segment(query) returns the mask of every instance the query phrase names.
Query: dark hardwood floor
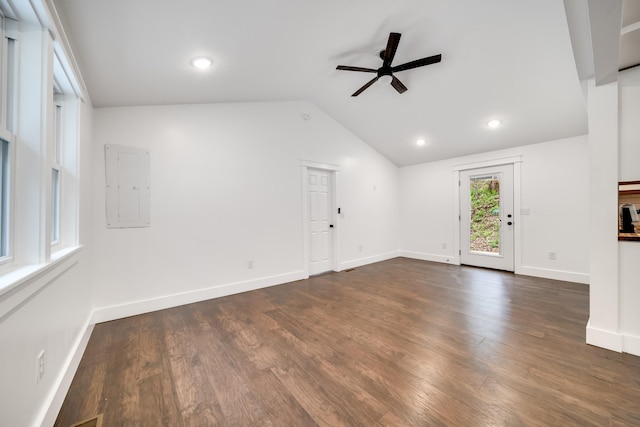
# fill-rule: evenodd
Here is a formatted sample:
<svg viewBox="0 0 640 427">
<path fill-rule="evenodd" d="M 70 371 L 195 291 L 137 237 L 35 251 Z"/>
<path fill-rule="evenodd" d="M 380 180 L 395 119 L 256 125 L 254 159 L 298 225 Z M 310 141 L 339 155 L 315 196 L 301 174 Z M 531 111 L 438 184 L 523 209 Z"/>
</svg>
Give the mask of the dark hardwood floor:
<svg viewBox="0 0 640 427">
<path fill-rule="evenodd" d="M 65 427 L 103 412 L 105 426 L 440 426 L 520 426 L 605 426 L 640 425 L 640 358 L 585 345 L 585 327 L 588 317 L 588 286 L 522 276 L 502 272 L 398 258 L 345 272 L 328 274 L 297 282 L 96 325 L 55 426 Z"/>
</svg>

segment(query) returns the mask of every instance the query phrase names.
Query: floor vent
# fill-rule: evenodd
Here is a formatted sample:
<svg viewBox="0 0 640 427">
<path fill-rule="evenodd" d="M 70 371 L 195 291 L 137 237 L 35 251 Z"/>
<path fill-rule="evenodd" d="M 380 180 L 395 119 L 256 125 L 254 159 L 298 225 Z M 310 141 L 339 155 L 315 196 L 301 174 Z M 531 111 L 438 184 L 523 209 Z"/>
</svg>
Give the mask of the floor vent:
<svg viewBox="0 0 640 427">
<path fill-rule="evenodd" d="M 102 427 L 102 422 L 103 414 L 100 414 L 95 417 L 76 423 L 70 426 L 71 427 Z"/>
</svg>

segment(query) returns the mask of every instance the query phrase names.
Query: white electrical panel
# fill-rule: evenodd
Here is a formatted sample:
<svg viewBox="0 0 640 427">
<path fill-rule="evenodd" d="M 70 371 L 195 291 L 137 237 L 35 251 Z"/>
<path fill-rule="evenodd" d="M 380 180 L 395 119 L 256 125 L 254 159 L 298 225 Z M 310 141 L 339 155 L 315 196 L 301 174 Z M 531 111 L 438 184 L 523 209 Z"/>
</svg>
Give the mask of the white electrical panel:
<svg viewBox="0 0 640 427">
<path fill-rule="evenodd" d="M 106 216 L 107 228 L 123 228 L 150 227 L 150 153 L 147 149 L 107 144 L 105 148 L 106 194 Z"/>
</svg>

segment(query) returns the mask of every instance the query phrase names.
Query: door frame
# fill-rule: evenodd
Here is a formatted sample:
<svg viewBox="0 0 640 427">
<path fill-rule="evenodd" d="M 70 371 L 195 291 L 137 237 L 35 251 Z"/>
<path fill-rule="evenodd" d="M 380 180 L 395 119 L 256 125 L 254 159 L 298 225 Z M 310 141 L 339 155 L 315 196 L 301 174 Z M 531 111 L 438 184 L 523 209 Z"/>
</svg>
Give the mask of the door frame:
<svg viewBox="0 0 640 427">
<path fill-rule="evenodd" d="M 522 264 L 521 241 L 521 171 L 522 155 L 518 155 L 510 157 L 491 159 L 483 161 L 461 164 L 453 166 L 453 209 L 454 213 L 453 220 L 454 240 L 454 253 L 453 257 L 455 265 L 461 265 L 461 234 L 460 230 L 461 224 L 460 195 L 460 172 L 468 170 L 499 166 L 513 164 L 513 205 L 514 227 L 514 274 L 520 274 Z"/>
<path fill-rule="evenodd" d="M 303 274 L 305 278 L 309 278 L 310 247 L 309 228 L 308 184 L 307 179 L 309 169 L 314 169 L 328 172 L 330 176 L 331 206 L 333 207 L 331 215 L 331 220 L 334 226 L 333 228 L 331 241 L 331 271 L 340 271 L 338 262 L 339 258 L 339 250 L 340 228 L 337 222 L 338 217 L 337 213 L 338 201 L 338 187 L 340 167 L 341 166 L 304 160 L 301 162 L 302 216 L 302 242 L 303 264 Z"/>
</svg>

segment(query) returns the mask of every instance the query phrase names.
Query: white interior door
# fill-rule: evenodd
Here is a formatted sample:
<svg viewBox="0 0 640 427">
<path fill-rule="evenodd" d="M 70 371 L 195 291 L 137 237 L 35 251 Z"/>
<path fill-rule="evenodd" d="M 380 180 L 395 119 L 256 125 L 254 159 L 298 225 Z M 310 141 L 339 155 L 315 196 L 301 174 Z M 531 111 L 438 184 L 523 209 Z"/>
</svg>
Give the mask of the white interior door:
<svg viewBox="0 0 640 427">
<path fill-rule="evenodd" d="M 308 226 L 309 234 L 309 274 L 314 275 L 333 270 L 332 237 L 332 228 L 333 198 L 331 192 L 331 184 L 332 172 L 314 169 L 309 168 L 307 173 L 308 209 L 308 214 L 309 222 Z"/>
<path fill-rule="evenodd" d="M 513 165 L 500 165 L 500 166 L 460 171 L 460 208 L 461 264 L 511 271 L 514 271 L 514 256 Z"/>
</svg>

